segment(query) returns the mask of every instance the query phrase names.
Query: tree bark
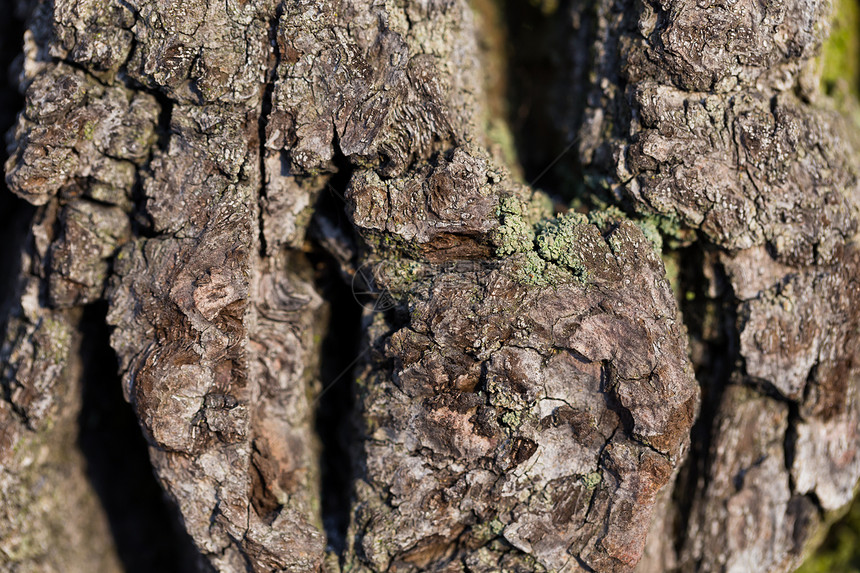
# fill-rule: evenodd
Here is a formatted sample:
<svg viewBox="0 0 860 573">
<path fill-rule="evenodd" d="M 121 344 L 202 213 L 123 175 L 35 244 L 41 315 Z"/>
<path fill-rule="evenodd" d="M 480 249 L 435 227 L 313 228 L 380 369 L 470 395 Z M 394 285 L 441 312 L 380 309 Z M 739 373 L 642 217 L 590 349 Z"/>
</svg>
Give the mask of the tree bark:
<svg viewBox="0 0 860 573">
<path fill-rule="evenodd" d="M 860 165 L 851 96 L 836 104 L 821 91 L 817 66 L 831 8 L 826 1 L 705 5 L 684 0 L 542 3 L 546 18 L 514 21 L 540 9 L 462 0 L 266 0 L 198 2 L 54 0 L 18 6 L 29 15 L 18 79 L 25 99 L 11 138 L 6 185 L 38 211 L 7 249 L 21 274 L 4 310 L 0 408 L 0 566 L 11 571 L 134 569 L 75 436 L 93 361 L 117 359 L 121 387 L 145 438 L 152 469 L 195 547 L 195 556 L 174 559 L 174 567 L 220 571 L 640 571 L 793 571 L 850 502 L 860 474 L 860 300 L 857 231 Z M 518 164 L 506 107 L 518 102 L 533 108 L 525 125 L 512 121 L 524 167 Z M 111 349 L 81 342 L 89 328 L 108 327 Z M 515 72 L 535 66 L 545 50 L 555 55 L 528 86 Z M 547 193 L 534 184 L 555 168 Z M 526 41 L 518 23 L 540 33 Z"/>
</svg>

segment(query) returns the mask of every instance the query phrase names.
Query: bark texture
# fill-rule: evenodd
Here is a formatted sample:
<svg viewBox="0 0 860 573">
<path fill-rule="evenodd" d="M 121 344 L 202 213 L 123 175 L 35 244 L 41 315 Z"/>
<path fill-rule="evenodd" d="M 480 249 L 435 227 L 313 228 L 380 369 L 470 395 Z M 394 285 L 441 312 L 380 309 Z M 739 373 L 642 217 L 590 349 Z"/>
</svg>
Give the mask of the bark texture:
<svg viewBox="0 0 860 573">
<path fill-rule="evenodd" d="M 828 3 L 593 2 L 564 4 L 552 27 L 566 39 L 553 103 L 554 129 L 575 138 L 584 189 L 576 210 L 523 183 L 499 139 L 499 62 L 481 49 L 500 42 L 481 33 L 493 18 L 462 0 L 265 0 L 206 2 L 57 0 L 31 4 L 19 80 L 26 99 L 12 135 L 5 182 L 39 210 L 21 249 L 21 277 L 6 314 L 0 409 L 0 566 L 10 570 L 119 569 L 107 528 L 72 443 L 81 381 L 80 316 L 103 300 L 125 392 L 147 441 L 152 466 L 200 554 L 201 571 L 789 571 L 796 567 L 825 523 L 851 500 L 860 472 L 858 378 L 858 161 L 849 127 L 820 94 L 813 62 L 827 31 Z M 700 254 L 693 263 L 706 318 L 688 332 L 678 304 L 681 286 L 663 264 L 679 261 L 679 244 Z M 348 283 L 364 313 L 341 313 L 331 281 Z M 351 399 L 336 403 L 325 395 L 344 376 Z M 50 497 L 63 479 L 66 496 Z M 329 362 L 348 366 L 334 375 Z"/>
<path fill-rule="evenodd" d="M 77 417 L 80 412 L 82 364 L 78 351 L 82 338 L 76 330 L 82 314 L 78 310 L 50 309 L 39 306 L 39 252 L 45 256 L 56 211 L 33 224 L 34 234 L 46 234 L 43 240 L 29 249 L 30 256 L 24 256 L 20 302 L 7 315 L 6 335 L 0 348 L 4 397 L 0 411 L 0 564 L 5 571 L 120 571 L 119 562 L 110 538 L 108 522 L 86 474 L 86 464 L 75 444 L 78 432 Z"/>
<path fill-rule="evenodd" d="M 829 3 L 697 4 L 681 2 L 637 4 L 601 3 L 592 17 L 596 32 L 592 69 L 598 76 L 582 116 L 579 148 L 587 177 L 631 211 L 653 218 L 664 228 L 691 227 L 709 252 L 705 296 L 721 303 L 724 333 L 709 343 L 727 345 L 729 364 L 721 381 L 710 379 L 709 398 L 718 401 L 710 431 L 710 445 L 690 495 L 692 502 L 672 563 L 684 570 L 719 571 L 761 570 L 782 571 L 796 568 L 819 521 L 851 500 L 860 472 L 856 359 L 858 318 L 856 233 L 859 195 L 857 150 L 852 146 L 858 126 L 844 120 L 820 92 L 815 59 L 826 33 Z"/>
</svg>

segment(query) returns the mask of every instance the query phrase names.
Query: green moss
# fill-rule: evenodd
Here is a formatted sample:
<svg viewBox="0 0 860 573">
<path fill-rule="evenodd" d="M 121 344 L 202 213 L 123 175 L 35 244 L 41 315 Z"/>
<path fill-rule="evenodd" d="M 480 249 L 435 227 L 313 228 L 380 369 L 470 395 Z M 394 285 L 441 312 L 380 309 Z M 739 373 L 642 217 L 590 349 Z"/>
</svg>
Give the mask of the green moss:
<svg viewBox="0 0 860 573">
<path fill-rule="evenodd" d="M 506 121 L 494 118 L 489 121 L 487 128 L 487 135 L 491 143 L 497 145 L 499 150 L 506 165 L 511 166 L 518 166 L 519 162 L 513 135 Z"/>
<path fill-rule="evenodd" d="M 559 5 L 559 0 L 530 0 L 530 3 L 537 8 L 539 8 L 544 16 L 549 16 L 554 14 L 557 12 Z"/>
<path fill-rule="evenodd" d="M 822 89 L 826 92 L 831 93 L 841 85 L 846 86 L 849 92 L 855 96 L 860 95 L 860 3 L 856 0 L 834 0 L 834 9 L 829 37 L 824 43 L 822 49 L 822 68 L 821 79 Z"/>
<path fill-rule="evenodd" d="M 847 514 L 832 526 L 824 542 L 803 564 L 797 571 L 801 573 L 829 573 L 833 572 L 846 573 L 860 572 L 860 500 L 855 500 Z"/>
</svg>

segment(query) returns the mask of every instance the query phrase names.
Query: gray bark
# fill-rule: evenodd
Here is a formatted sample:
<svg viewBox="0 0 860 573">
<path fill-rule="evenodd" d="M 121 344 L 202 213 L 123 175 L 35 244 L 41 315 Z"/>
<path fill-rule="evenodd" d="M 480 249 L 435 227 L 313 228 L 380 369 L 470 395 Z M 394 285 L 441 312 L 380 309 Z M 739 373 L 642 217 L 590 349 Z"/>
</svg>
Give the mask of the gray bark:
<svg viewBox="0 0 860 573">
<path fill-rule="evenodd" d="M 86 363 L 100 351 L 81 347 L 87 309 L 108 307 L 95 321 L 109 325 L 122 388 L 146 441 L 151 467 L 193 542 L 201 571 L 790 571 L 797 567 L 831 520 L 850 503 L 860 474 L 857 209 L 860 196 L 855 130 L 820 92 L 814 66 L 829 16 L 828 2 L 700 4 L 685 1 L 564 3 L 543 25 L 558 57 L 541 101 L 552 128 L 544 149 L 523 153 L 524 160 L 575 148 L 559 167 L 577 182 L 577 196 L 553 196 L 526 184 L 505 137 L 503 41 L 493 7 L 461 0 L 268 0 L 201 2 L 56 0 L 19 6 L 30 13 L 18 79 L 26 101 L 11 136 L 5 179 L 12 192 L 38 208 L 27 238 L 19 240 L 20 277 L 5 311 L 0 394 L 0 568 L 11 571 L 123 569 L 74 440 Z"/>
</svg>

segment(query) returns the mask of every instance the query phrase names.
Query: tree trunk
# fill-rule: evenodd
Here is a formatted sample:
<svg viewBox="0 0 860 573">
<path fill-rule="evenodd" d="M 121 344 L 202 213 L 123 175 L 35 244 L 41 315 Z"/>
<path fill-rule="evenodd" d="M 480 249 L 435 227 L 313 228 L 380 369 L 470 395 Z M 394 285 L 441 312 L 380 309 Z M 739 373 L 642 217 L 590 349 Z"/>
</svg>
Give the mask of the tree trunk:
<svg viewBox="0 0 860 573">
<path fill-rule="evenodd" d="M 16 195 L 37 207 L 30 224 L 8 225 L 2 256 L 13 271 L 5 282 L 0 409 L 0 564 L 4 570 L 427 571 L 464 572 L 503 571 L 793 571 L 850 502 L 860 474 L 860 294 L 856 237 L 860 194 L 856 102 L 820 59 L 831 8 L 826 1 L 705 5 L 686 0 L 505 3 L 458 0 L 266 0 L 198 2 L 56 0 L 17 6 L 29 18 L 18 73 L 25 100 L 12 136 L 5 181 Z M 121 390 L 145 439 L 149 462 L 142 462 L 140 435 L 121 424 L 125 404 L 106 397 Z M 171 504 L 166 508 L 142 476 L 148 463 Z M 9 212 L 29 218 L 31 211 L 8 198 Z"/>
</svg>

